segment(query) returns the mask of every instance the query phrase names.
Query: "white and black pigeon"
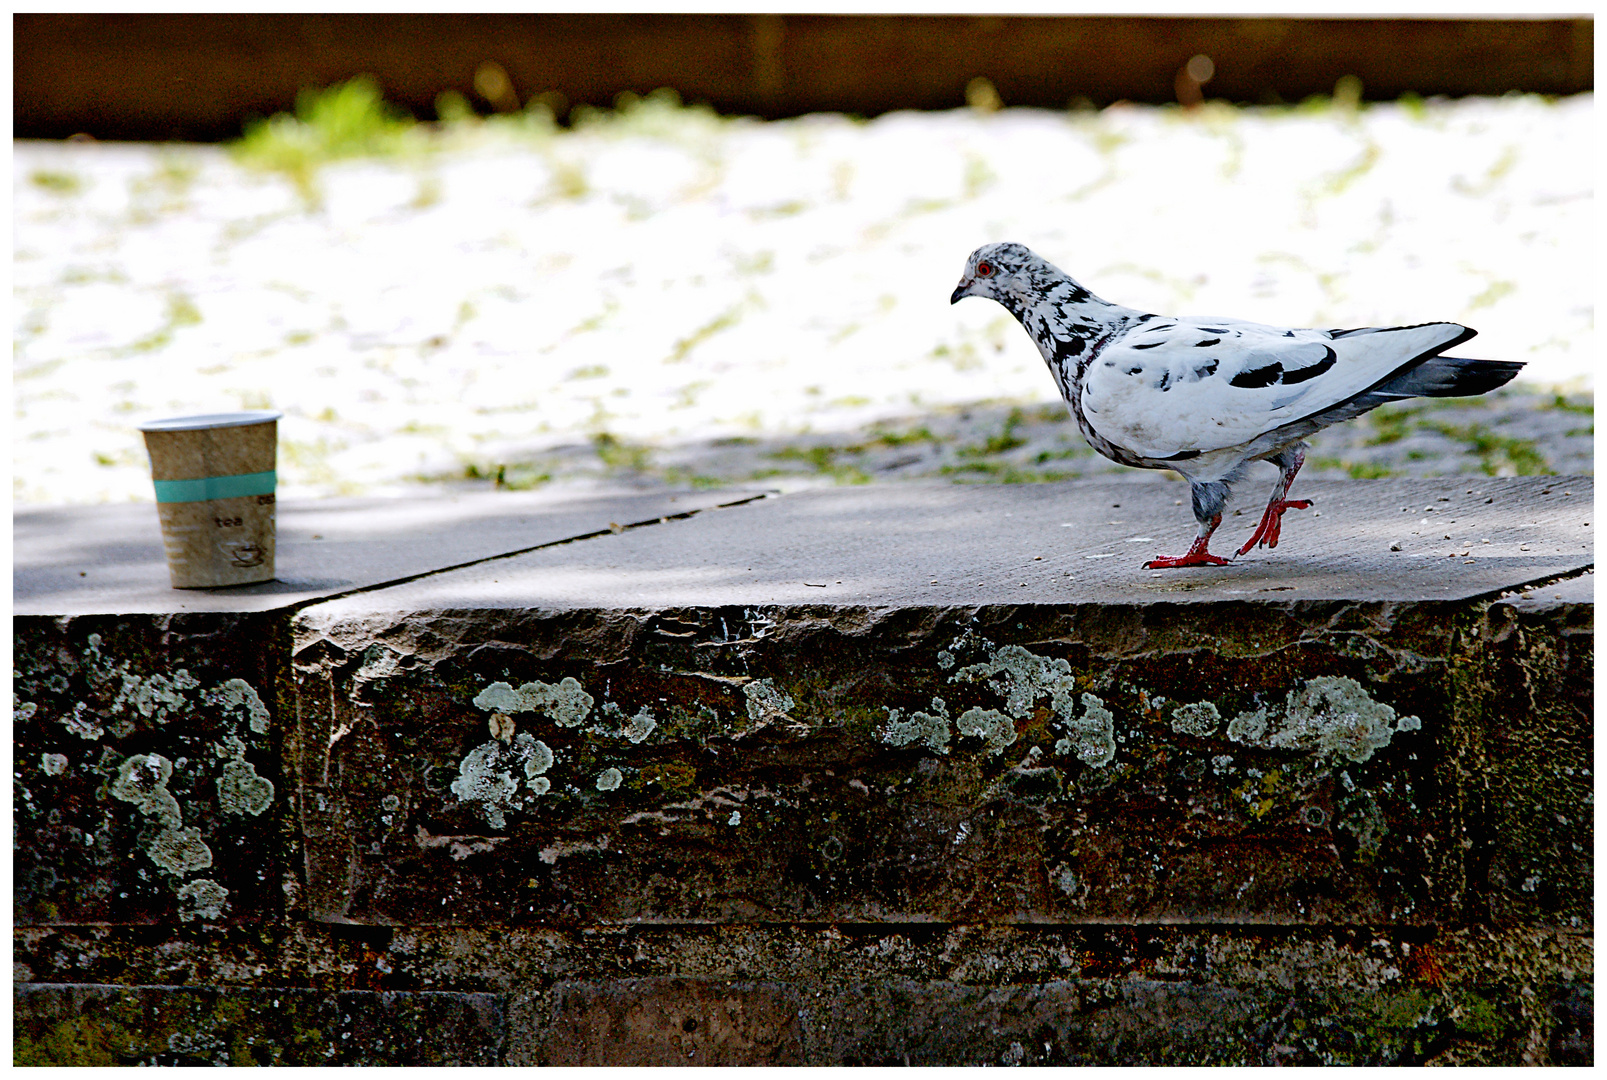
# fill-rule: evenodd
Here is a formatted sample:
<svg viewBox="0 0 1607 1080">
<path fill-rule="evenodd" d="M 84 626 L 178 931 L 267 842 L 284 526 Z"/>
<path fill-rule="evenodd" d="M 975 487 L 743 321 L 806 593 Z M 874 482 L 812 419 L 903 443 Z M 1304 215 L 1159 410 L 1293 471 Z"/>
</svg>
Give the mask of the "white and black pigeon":
<svg viewBox="0 0 1607 1080">
<path fill-rule="evenodd" d="M 1221 317 L 1162 317 L 1104 301 L 1023 245 L 997 242 L 973 251 L 950 303 L 972 295 L 996 300 L 1018 319 L 1037 345 L 1086 440 L 1101 454 L 1128 467 L 1175 470 L 1189 480 L 1198 533 L 1186 555 L 1154 558 L 1145 567 L 1162 568 L 1226 564 L 1206 550 L 1234 484 L 1255 460 L 1269 460 L 1281 473 L 1256 531 L 1237 553 L 1242 556 L 1258 544 L 1276 548 L 1284 511 L 1310 507 L 1310 501 L 1285 498 L 1306 454 L 1305 437 L 1389 402 L 1413 397 L 1477 396 L 1505 384 L 1522 368 L 1522 363 L 1450 358 L 1441 353 L 1475 336 L 1475 330 L 1451 322 L 1346 330 L 1288 329 Z"/>
</svg>

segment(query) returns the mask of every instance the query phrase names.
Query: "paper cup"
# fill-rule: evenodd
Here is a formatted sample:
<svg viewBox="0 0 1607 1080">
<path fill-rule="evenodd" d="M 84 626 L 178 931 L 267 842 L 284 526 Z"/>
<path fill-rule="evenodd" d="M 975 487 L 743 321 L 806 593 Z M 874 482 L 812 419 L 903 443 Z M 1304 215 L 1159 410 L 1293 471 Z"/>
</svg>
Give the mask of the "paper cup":
<svg viewBox="0 0 1607 1080">
<path fill-rule="evenodd" d="M 249 411 L 161 419 L 140 424 L 149 454 L 165 549 L 173 588 L 198 588 L 239 585 L 271 580 L 274 576 L 276 459 L 277 411 Z"/>
</svg>

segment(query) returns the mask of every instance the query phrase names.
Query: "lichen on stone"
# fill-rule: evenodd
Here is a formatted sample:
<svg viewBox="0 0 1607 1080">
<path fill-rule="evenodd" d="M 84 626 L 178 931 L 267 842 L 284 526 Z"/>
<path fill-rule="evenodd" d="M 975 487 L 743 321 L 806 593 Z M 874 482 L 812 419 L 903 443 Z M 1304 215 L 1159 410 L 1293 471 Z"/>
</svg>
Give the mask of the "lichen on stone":
<svg viewBox="0 0 1607 1080">
<path fill-rule="evenodd" d="M 189 709 L 190 703 L 185 696 L 187 691 L 198 688 L 200 684 L 186 669 L 177 669 L 170 678 L 160 673 L 145 678 L 128 671 L 126 664 L 121 667 L 121 686 L 112 707 L 114 713 L 131 710 L 159 725 L 166 723 L 174 716 Z"/>
<path fill-rule="evenodd" d="M 13 723 L 22 723 L 31 719 L 37 711 L 37 704 L 31 701 L 15 704 L 13 711 Z"/>
<path fill-rule="evenodd" d="M 69 732 L 87 741 L 98 740 L 104 733 L 104 727 L 95 721 L 100 718 L 90 712 L 87 703 L 78 702 L 70 715 L 61 718 L 61 722 Z"/>
<path fill-rule="evenodd" d="M 179 806 L 166 786 L 172 774 L 172 763 L 160 754 L 134 754 L 121 762 L 117 779 L 108 788 L 114 798 L 131 803 L 144 815 L 167 827 L 177 827 L 182 821 Z"/>
<path fill-rule="evenodd" d="M 246 743 L 236 735 L 230 734 L 225 736 L 211 747 L 213 756 L 222 759 L 243 759 L 248 749 Z"/>
<path fill-rule="evenodd" d="M 505 761 L 506 749 L 499 741 L 491 740 L 475 748 L 459 763 L 459 776 L 450 785 L 450 790 L 463 803 L 478 803 L 483 816 L 493 828 L 504 828 L 506 823 L 505 812 L 513 807 L 513 800 L 520 786 L 514 776 L 509 762 Z"/>
<path fill-rule="evenodd" d="M 933 697 L 932 702 L 932 712 L 914 712 L 905 720 L 900 709 L 887 708 L 888 717 L 882 732 L 883 741 L 894 746 L 905 746 L 919 741 L 935 752 L 946 755 L 949 751 L 950 721 L 946 704 L 941 698 Z"/>
<path fill-rule="evenodd" d="M 990 686 L 1005 698 L 1004 711 L 1014 718 L 1029 716 L 1038 697 L 1048 695 L 1052 709 L 1064 719 L 1069 719 L 1074 709 L 1075 680 L 1069 663 L 1065 659 L 1042 657 L 1018 645 L 1008 645 L 993 651 L 986 662 L 963 667 L 950 676 L 950 682 L 974 682 L 991 679 Z"/>
<path fill-rule="evenodd" d="M 594 700 L 574 677 L 564 677 L 557 685 L 536 681 L 526 682 L 516 689 L 506 682 L 493 682 L 472 699 L 475 706 L 487 711 L 509 714 L 520 712 L 537 712 L 545 715 L 562 727 L 579 726 L 590 715 Z"/>
<path fill-rule="evenodd" d="M 530 748 L 530 756 L 524 766 L 527 788 L 536 795 L 543 795 L 551 790 L 551 780 L 543 775 L 554 764 L 555 756 L 551 749 L 542 741 L 532 740 Z"/>
<path fill-rule="evenodd" d="M 634 744 L 643 742 L 657 727 L 657 722 L 645 706 L 628 720 L 623 731 L 624 737 Z"/>
<path fill-rule="evenodd" d="M 986 754 L 995 757 L 1016 740 L 1015 726 L 1011 718 L 996 710 L 971 707 L 956 719 L 956 729 L 960 734 L 982 738 L 985 743 Z"/>
<path fill-rule="evenodd" d="M 1233 740 L 1268 748 L 1302 751 L 1322 760 L 1342 758 L 1358 764 L 1369 760 L 1377 750 L 1388 746 L 1397 732 L 1419 730 L 1422 722 L 1414 715 L 1398 718 L 1392 706 L 1376 701 L 1358 681 L 1342 676 L 1316 676 L 1288 693 L 1282 710 L 1269 716 L 1267 708 L 1242 714 L 1229 724 L 1228 733 Z"/>
<path fill-rule="evenodd" d="M 746 683 L 742 688 L 747 701 L 748 716 L 755 724 L 764 724 L 776 719 L 791 719 L 788 714 L 795 706 L 794 700 L 787 694 L 775 686 L 771 679 L 765 678 Z"/>
<path fill-rule="evenodd" d="M 180 876 L 212 866 L 213 860 L 212 852 L 202 840 L 200 829 L 195 827 L 168 828 L 154 838 L 147 847 L 147 853 L 154 863 L 176 876 Z"/>
<path fill-rule="evenodd" d="M 47 776 L 59 776 L 66 772 L 70 760 L 63 754 L 46 753 L 41 756 L 41 769 Z"/>
<path fill-rule="evenodd" d="M 1215 704 L 1208 700 L 1176 707 L 1172 712 L 1171 725 L 1173 732 L 1201 738 L 1213 737 L 1221 721 L 1221 715 Z"/>
<path fill-rule="evenodd" d="M 99 651 L 104 639 L 97 633 L 92 633 L 86 638 L 87 650 L 85 657 L 87 663 L 93 673 L 103 679 L 108 678 L 115 673 L 115 665 Z"/>
<path fill-rule="evenodd" d="M 228 1041 L 218 1035 L 207 1031 L 180 1029 L 169 1034 L 166 1041 L 167 1049 L 174 1054 L 183 1058 L 207 1061 L 214 1066 L 226 1066 L 230 1064 Z"/>
<path fill-rule="evenodd" d="M 555 759 L 552 751 L 544 742 L 537 740 L 532 740 L 531 755 L 525 763 L 524 770 L 530 787 L 535 788 L 535 779 L 545 773 L 553 764 Z M 543 786 L 542 791 L 548 789 Z"/>
<path fill-rule="evenodd" d="M 219 807 L 223 814 L 248 815 L 259 816 L 272 802 L 274 791 L 272 782 L 258 775 L 250 762 L 242 759 L 233 759 L 225 763 L 222 774 L 216 784 Z"/>
<path fill-rule="evenodd" d="M 268 733 L 270 726 L 270 716 L 266 707 L 253 687 L 243 679 L 231 678 L 207 692 L 204 699 L 207 705 L 228 712 L 244 715 L 251 731 L 258 734 Z"/>
<path fill-rule="evenodd" d="M 120 764 L 118 778 L 108 787 L 111 796 L 135 805 L 142 815 L 159 827 L 160 831 L 141 843 L 153 862 L 178 877 L 212 865 L 213 855 L 202 839 L 199 828 L 182 826 L 182 811 L 167 786 L 173 770 L 172 763 L 160 754 L 134 754 Z"/>
<path fill-rule="evenodd" d="M 506 813 L 524 808 L 520 774 L 529 790 L 538 795 L 550 790 L 550 781 L 541 774 L 551 767 L 554 757 L 551 749 L 528 733 L 518 733 L 509 745 L 493 739 L 475 748 L 459 764 L 459 776 L 450 784 L 450 790 L 463 803 L 479 804 L 479 810 L 492 828 L 506 827 Z"/>
<path fill-rule="evenodd" d="M 1258 743 L 1266 731 L 1268 718 L 1267 709 L 1263 707 L 1252 711 L 1242 711 L 1231 720 L 1227 727 L 1227 736 L 1231 741 L 1253 745 Z"/>
<path fill-rule="evenodd" d="M 611 767 L 601 771 L 596 780 L 596 788 L 600 791 L 610 791 L 615 790 L 622 784 L 623 776 L 619 768 Z"/>
<path fill-rule="evenodd" d="M 982 642 L 989 650 L 987 660 L 958 669 L 948 680 L 952 683 L 984 682 L 1004 699 L 1002 710 L 971 707 L 955 721 L 959 734 L 983 738 L 987 755 L 994 756 L 1016 741 L 1015 720 L 1030 717 L 1039 698 L 1048 697 L 1051 708 L 1068 730 L 1078 731 L 1076 716 L 1075 677 L 1067 660 L 1040 656 L 1016 644 L 997 648 Z M 939 753 L 947 753 L 951 733 L 947 705 L 939 698 L 934 698 L 932 712 L 915 712 L 905 718 L 901 710 L 888 708 L 888 719 L 882 730 L 882 740 L 896 747 L 918 742 Z M 939 668 L 953 667 L 954 653 L 944 649 L 939 656 Z M 960 648 L 964 642 L 956 641 L 954 648 Z"/>
<path fill-rule="evenodd" d="M 1068 719 L 1062 723 L 1069 735 L 1057 741 L 1055 748 L 1057 754 L 1071 753 L 1090 766 L 1098 768 L 1108 765 L 1114 760 L 1116 749 L 1114 734 L 1114 716 L 1101 699 L 1089 692 L 1082 693 L 1083 716 L 1074 720 Z"/>
<path fill-rule="evenodd" d="M 603 707 L 602 711 L 607 723 L 593 726 L 590 730 L 598 734 L 610 737 L 623 738 L 634 744 L 642 743 L 658 726 L 658 721 L 646 706 L 642 706 L 634 716 L 626 717 L 623 710 L 616 703 L 610 702 Z"/>
<path fill-rule="evenodd" d="M 215 920 L 221 916 L 230 891 L 211 879 L 198 879 L 181 886 L 177 893 L 181 906 L 179 912 L 181 920 L 187 922 L 197 918 Z"/>
</svg>

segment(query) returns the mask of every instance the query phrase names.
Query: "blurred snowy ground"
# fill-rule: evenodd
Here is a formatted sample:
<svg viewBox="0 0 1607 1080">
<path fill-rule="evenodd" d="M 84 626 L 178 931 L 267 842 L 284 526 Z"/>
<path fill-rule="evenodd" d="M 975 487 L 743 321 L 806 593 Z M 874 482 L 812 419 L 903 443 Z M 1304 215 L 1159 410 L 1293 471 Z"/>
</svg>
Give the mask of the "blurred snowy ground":
<svg viewBox="0 0 1607 1080">
<path fill-rule="evenodd" d="M 1107 299 L 1160 313 L 1229 315 L 1287 325 L 1333 327 L 1457 320 L 1481 331 L 1459 354 L 1528 362 L 1521 384 L 1489 399 L 1397 407 L 1317 438 L 1308 470 L 1367 475 L 1590 471 L 1593 439 L 1593 96 L 1286 108 L 1115 107 L 1099 112 L 894 113 L 866 122 L 829 114 L 776 122 L 723 118 L 654 97 L 569 130 L 525 119 L 419 128 L 403 152 L 324 163 L 300 177 L 246 166 L 222 148 L 171 144 L 14 143 L 14 498 L 49 503 L 152 499 L 138 422 L 165 414 L 281 408 L 280 494 L 395 494 L 445 484 L 637 486 L 763 482 L 780 487 L 920 475 L 1010 481 L 1122 472 L 1082 444 L 1026 334 L 995 304 L 947 302 L 969 251 L 987 240 L 1023 241 Z"/>
</svg>

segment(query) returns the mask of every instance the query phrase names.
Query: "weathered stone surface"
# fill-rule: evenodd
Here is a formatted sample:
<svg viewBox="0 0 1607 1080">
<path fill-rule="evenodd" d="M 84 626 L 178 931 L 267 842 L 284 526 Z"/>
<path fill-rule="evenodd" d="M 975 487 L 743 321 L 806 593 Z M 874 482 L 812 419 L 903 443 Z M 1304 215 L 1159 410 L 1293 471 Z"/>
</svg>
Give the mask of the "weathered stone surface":
<svg viewBox="0 0 1607 1080">
<path fill-rule="evenodd" d="M 1459 766 L 1466 778 L 1465 808 L 1475 891 L 1474 912 L 1499 924 L 1554 925 L 1576 929 L 1592 925 L 1594 900 L 1593 606 L 1556 599 L 1561 590 L 1546 588 L 1525 599 L 1491 605 L 1452 666 L 1460 697 L 1469 703 L 1459 724 Z"/>
<path fill-rule="evenodd" d="M 13 1064 L 58 1066 L 171 1065 L 191 1066 L 490 1065 L 499 1063 L 503 1022 L 500 1000 L 487 994 L 327 992 L 306 989 L 268 988 L 72 985 L 18 985 L 15 989 Z"/>
<path fill-rule="evenodd" d="M 802 1012 L 808 1064 L 961 1066 L 1072 1065 L 1134 1066 L 1139 1065 L 1411 1065 L 1458 1062 L 1462 1052 L 1506 1025 L 1498 1018 L 1429 988 L 1395 987 L 1366 997 L 1336 988 L 1296 987 L 1293 991 L 1133 979 L 1118 981 L 1055 981 L 1029 986 L 985 987 L 915 981 L 850 985 L 809 999 Z M 1562 988 L 1552 1007 L 1569 1016 L 1553 1030 L 1560 1041 L 1569 1039 L 1580 1024 L 1571 1012 L 1581 987 Z M 1564 1048 L 1560 1060 L 1579 1061 L 1572 1048 Z"/>
<path fill-rule="evenodd" d="M 1593 1049 L 1593 984 L 1579 982 L 1569 982 L 1558 986 L 1548 1005 L 1552 1022 L 1546 1047 L 1549 1064 L 1587 1067 L 1595 1064 Z"/>
<path fill-rule="evenodd" d="M 747 1066 L 804 1064 L 798 989 L 771 983 L 724 983 L 679 979 L 623 979 L 600 983 L 559 983 L 543 992 L 520 996 L 509 1009 L 508 1064 L 578 1066 Z"/>
<path fill-rule="evenodd" d="M 1527 930 L 1356 928 L 942 926 L 726 926 L 586 928 L 578 931 L 441 927 L 356 936 L 344 927 L 296 926 L 254 939 L 235 928 L 174 938 L 147 927 L 24 929 L 13 953 L 21 978 L 53 983 L 116 982 L 130 987 L 169 982 L 260 987 L 310 984 L 328 998 L 354 988 L 408 995 L 424 990 L 495 994 L 507 1004 L 503 1060 L 520 1064 L 552 1051 L 558 1030 L 581 1051 L 587 1031 L 613 1032 L 614 1042 L 593 1052 L 643 1056 L 666 1050 L 756 1054 L 761 1020 L 779 1021 L 781 1000 L 811 1011 L 814 1027 L 798 1027 L 809 1065 L 892 1059 L 894 1048 L 916 1059 L 962 1063 L 981 1050 L 1005 1055 L 1020 1041 L 1024 1060 L 1101 1060 L 1113 1050 L 1093 1036 L 1114 1031 L 1138 1060 L 1204 1060 L 1232 1049 L 1243 1060 L 1315 1060 L 1428 1060 L 1442 1064 L 1585 1064 L 1591 1043 L 1592 948 L 1588 935 Z M 1167 987 L 1182 1009 L 1227 1008 L 1238 1039 L 1209 1044 L 1199 1033 L 1147 1027 L 1157 1015 L 1133 988 Z M 897 1030 L 874 1008 L 860 1014 L 831 1003 L 870 996 L 904 1001 L 907 1026 Z M 990 1034 L 956 1050 L 944 1029 L 985 1022 Z M 1033 1041 L 1046 1020 L 1059 1032 L 1047 1059 Z M 1318 1029 L 1291 1043 L 1290 1033 L 1319 1006 Z M 704 1022 L 724 1024 L 716 1046 Z M 598 1024 L 581 1030 L 582 1015 Z"/>
<path fill-rule="evenodd" d="M 304 746 L 319 749 L 302 763 L 310 909 L 322 918 L 393 924 L 789 920 L 1447 922 L 1461 917 L 1464 888 L 1454 762 L 1447 759 L 1454 701 L 1444 658 L 1467 615 L 1445 605 L 1290 604 L 1001 607 L 947 610 L 743 609 L 610 613 L 474 612 L 326 621 L 314 610 L 298 620 L 296 663 Z M 568 688 L 572 711 L 518 700 L 537 687 Z"/>
<path fill-rule="evenodd" d="M 17 618 L 14 659 L 14 918 L 18 925 L 259 921 L 277 908 L 281 879 L 296 852 L 286 833 L 295 820 L 286 813 L 289 783 L 280 770 L 281 692 L 285 691 L 283 622 L 252 614 Z"/>
</svg>

